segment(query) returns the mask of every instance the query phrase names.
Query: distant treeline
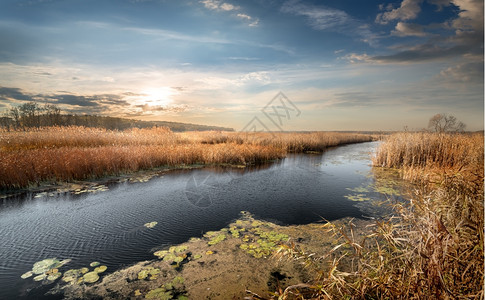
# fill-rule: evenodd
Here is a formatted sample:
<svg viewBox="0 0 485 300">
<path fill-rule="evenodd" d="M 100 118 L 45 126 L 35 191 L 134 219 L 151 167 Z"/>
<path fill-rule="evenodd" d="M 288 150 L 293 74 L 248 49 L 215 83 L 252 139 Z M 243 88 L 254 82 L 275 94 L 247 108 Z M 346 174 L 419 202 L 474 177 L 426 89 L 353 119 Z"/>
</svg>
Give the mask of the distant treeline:
<svg viewBox="0 0 485 300">
<path fill-rule="evenodd" d="M 147 128 L 164 126 L 170 128 L 173 132 L 190 131 L 207 131 L 211 130 L 222 131 L 235 131 L 231 128 L 184 123 L 161 121 L 144 121 L 115 117 L 88 115 L 64 114 L 58 106 L 50 104 L 42 106 L 34 102 L 30 102 L 11 108 L 0 117 L 0 126 L 8 130 L 13 129 L 18 130 L 38 127 L 55 126 L 78 126 L 103 128 L 111 130 L 123 130 L 131 128 Z"/>
</svg>

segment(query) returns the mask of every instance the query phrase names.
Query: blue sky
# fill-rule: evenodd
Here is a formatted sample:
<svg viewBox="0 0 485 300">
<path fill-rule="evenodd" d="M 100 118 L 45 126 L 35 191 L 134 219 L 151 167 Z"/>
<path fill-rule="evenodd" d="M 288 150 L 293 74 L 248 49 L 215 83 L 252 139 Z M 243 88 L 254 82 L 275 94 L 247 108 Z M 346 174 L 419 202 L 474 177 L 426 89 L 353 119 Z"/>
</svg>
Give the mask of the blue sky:
<svg viewBox="0 0 485 300">
<path fill-rule="evenodd" d="M 467 124 L 470 130 L 483 130 L 484 107 L 483 78 L 483 0 L 446 0 L 360 1 L 248 0 L 244 1 L 216 0 L 190 1 L 144 0 L 1 0 L 0 8 L 0 111 L 30 101 L 57 104 L 66 112 L 118 116 L 146 120 L 163 120 L 227 126 L 240 130 L 255 116 L 271 130 L 276 126 L 262 110 L 281 90 L 301 114 L 290 115 L 279 126 L 285 130 L 399 130 L 406 126 L 411 129 L 424 128 L 431 116 L 437 113 L 450 113 Z"/>
</svg>

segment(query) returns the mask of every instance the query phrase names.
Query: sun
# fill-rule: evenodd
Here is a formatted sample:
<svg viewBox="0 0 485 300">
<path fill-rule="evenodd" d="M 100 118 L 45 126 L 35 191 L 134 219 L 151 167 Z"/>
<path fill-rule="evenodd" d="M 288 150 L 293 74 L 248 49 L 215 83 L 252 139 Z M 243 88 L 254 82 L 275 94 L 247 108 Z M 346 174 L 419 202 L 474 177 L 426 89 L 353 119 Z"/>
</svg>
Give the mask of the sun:
<svg viewBox="0 0 485 300">
<path fill-rule="evenodd" d="M 150 106 L 164 106 L 169 105 L 173 101 L 170 97 L 176 94 L 172 88 L 168 87 L 162 87 L 160 88 L 152 88 L 146 89 L 141 92 L 140 102 L 141 102 Z"/>
</svg>

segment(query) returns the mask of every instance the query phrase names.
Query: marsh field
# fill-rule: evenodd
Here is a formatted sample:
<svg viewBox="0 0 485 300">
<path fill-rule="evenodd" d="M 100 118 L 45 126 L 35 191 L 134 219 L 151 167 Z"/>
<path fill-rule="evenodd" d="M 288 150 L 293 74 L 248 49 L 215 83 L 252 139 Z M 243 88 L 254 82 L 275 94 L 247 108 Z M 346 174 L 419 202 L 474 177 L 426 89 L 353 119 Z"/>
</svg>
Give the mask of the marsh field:
<svg viewBox="0 0 485 300">
<path fill-rule="evenodd" d="M 442 134 L 423 132 L 403 132 L 384 135 L 336 132 L 173 132 L 164 127 L 120 131 L 82 127 L 43 127 L 35 129 L 0 131 L 0 299 L 244 299 L 484 299 L 483 227 L 484 133 Z"/>
</svg>

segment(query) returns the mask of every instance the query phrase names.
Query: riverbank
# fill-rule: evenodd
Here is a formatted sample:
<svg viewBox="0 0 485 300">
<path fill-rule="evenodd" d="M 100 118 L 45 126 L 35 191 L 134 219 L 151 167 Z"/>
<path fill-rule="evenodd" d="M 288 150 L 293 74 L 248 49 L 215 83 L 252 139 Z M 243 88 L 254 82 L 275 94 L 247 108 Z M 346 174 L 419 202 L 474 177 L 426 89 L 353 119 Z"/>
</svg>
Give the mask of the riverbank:
<svg viewBox="0 0 485 300">
<path fill-rule="evenodd" d="M 62 282 L 52 291 L 62 293 L 66 299 L 126 299 L 241 299 L 247 296 L 258 295 L 269 299 L 272 292 L 285 289 L 312 280 L 314 270 L 307 268 L 299 261 L 274 258 L 273 254 L 281 244 L 291 243 L 306 253 L 316 257 L 325 257 L 337 244 L 337 239 L 330 234 L 321 234 L 329 228 L 323 223 L 293 226 L 280 226 L 273 223 L 254 219 L 249 213 L 243 211 L 241 217 L 219 231 L 206 232 L 202 238 L 195 238 L 186 243 L 165 248 L 153 249 L 154 259 L 150 261 L 143 261 L 105 276 L 96 284 L 87 284 L 82 282 L 68 283 Z M 361 220 L 352 220 L 356 227 L 354 234 L 357 239 L 369 233 L 368 225 L 371 225 L 371 221 Z M 350 270 L 351 260 L 344 260 L 339 265 Z M 349 223 L 351 219 L 343 219 L 335 222 L 342 225 Z M 345 254 L 349 249 L 345 247 L 336 252 Z"/>
<path fill-rule="evenodd" d="M 168 128 L 134 129 L 123 131 L 112 131 L 96 128 L 72 127 L 48 127 L 25 131 L 0 131 L 0 190 L 7 192 L 53 186 L 76 181 L 90 181 L 111 176 L 119 176 L 145 170 L 184 168 L 201 165 L 227 165 L 246 166 L 283 158 L 290 152 L 299 153 L 313 151 L 321 152 L 330 147 L 352 143 L 370 141 L 374 138 L 369 135 L 354 133 L 320 132 L 303 133 L 205 132 L 193 132 L 173 133 Z"/>
</svg>

